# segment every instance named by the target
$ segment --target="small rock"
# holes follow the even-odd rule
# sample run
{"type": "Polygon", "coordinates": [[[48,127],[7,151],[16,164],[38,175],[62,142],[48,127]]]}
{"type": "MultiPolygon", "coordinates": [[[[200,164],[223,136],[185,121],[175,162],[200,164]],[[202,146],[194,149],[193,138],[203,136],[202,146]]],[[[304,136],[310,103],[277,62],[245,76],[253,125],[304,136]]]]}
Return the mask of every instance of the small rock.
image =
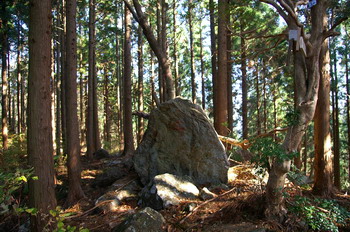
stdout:
{"type": "Polygon", "coordinates": [[[118,206],[120,205],[120,202],[117,197],[115,193],[116,192],[107,192],[107,193],[103,195],[96,200],[95,205],[102,204],[97,207],[104,213],[113,212],[114,212],[118,210],[118,206]],[[104,202],[106,203],[101,203],[104,202]]]}
{"type": "Polygon", "coordinates": [[[100,159],[109,158],[110,156],[109,152],[107,150],[100,148],[102,149],[99,149],[93,153],[93,157],[96,159],[100,159]]]}
{"type": "Polygon", "coordinates": [[[199,191],[197,187],[193,184],[191,179],[188,177],[181,177],[171,174],[168,173],[156,176],[153,181],[152,181],[141,191],[141,195],[139,203],[144,207],[148,206],[154,209],[159,210],[170,205],[178,205],[182,200],[186,200],[191,199],[191,200],[198,199],[199,195],[199,191]]]}
{"type": "Polygon", "coordinates": [[[205,201],[206,201],[213,198],[217,196],[217,195],[211,192],[208,188],[205,187],[201,189],[200,194],[200,198],[205,201]]]}
{"type": "Polygon", "coordinates": [[[131,216],[117,226],[113,228],[112,232],[143,232],[147,231],[158,232],[165,231],[161,228],[165,222],[165,221],[162,215],[156,211],[148,207],[131,216]]]}

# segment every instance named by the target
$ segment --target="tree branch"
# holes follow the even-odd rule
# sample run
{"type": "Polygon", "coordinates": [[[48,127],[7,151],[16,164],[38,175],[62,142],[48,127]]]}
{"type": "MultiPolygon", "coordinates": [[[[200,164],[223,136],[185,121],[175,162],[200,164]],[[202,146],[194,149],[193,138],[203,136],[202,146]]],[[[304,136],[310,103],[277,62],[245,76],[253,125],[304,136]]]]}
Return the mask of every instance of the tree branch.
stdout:
{"type": "Polygon", "coordinates": [[[284,19],[287,24],[288,22],[288,16],[284,11],[277,3],[272,0],[261,0],[259,1],[264,2],[274,7],[280,15],[284,19]]]}

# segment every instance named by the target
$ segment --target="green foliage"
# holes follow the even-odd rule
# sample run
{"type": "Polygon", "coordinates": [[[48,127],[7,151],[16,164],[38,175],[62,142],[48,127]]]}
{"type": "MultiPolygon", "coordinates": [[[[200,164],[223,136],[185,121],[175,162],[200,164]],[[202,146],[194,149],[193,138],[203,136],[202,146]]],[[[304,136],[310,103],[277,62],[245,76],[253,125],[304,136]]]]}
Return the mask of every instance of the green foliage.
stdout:
{"type": "Polygon", "coordinates": [[[290,126],[297,125],[298,121],[299,121],[299,117],[300,113],[298,110],[291,109],[290,108],[286,114],[285,119],[286,117],[287,125],[290,126]]]}
{"type": "Polygon", "coordinates": [[[327,231],[338,232],[338,226],[345,225],[347,220],[349,220],[350,214],[347,210],[337,204],[336,201],[317,198],[313,199],[301,196],[296,196],[290,207],[290,211],[297,215],[297,216],[302,217],[311,228],[312,230],[323,231],[327,231]]]}
{"type": "Polygon", "coordinates": [[[50,210],[50,215],[56,219],[57,227],[54,231],[55,232],[77,232],[75,231],[84,232],[89,232],[89,230],[85,228],[80,227],[78,230],[76,226],[65,225],[64,221],[66,218],[67,217],[71,216],[71,213],[67,213],[63,214],[61,213],[61,209],[62,208],[58,207],[54,210],[50,210]]]}
{"type": "Polygon", "coordinates": [[[289,160],[293,158],[299,154],[295,152],[291,153],[287,153],[283,147],[279,144],[274,141],[273,138],[269,137],[264,137],[262,138],[257,138],[257,139],[253,141],[253,145],[252,146],[249,150],[255,155],[252,160],[255,163],[259,166],[265,168],[270,168],[270,160],[277,159],[278,162],[281,162],[285,160],[289,160]]]}
{"type": "Polygon", "coordinates": [[[33,178],[32,173],[33,175],[33,168],[29,168],[31,169],[16,169],[15,172],[3,173],[5,172],[0,172],[0,204],[4,204],[6,205],[10,200],[15,192],[21,188],[23,186],[25,187],[25,191],[27,191],[27,187],[26,183],[28,182],[28,179],[33,178]]]}

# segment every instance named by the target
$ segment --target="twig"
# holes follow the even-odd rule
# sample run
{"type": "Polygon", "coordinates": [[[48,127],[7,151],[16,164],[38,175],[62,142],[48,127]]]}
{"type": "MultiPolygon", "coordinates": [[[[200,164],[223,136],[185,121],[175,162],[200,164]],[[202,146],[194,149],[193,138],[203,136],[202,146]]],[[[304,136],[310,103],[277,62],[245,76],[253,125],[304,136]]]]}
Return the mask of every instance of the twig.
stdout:
{"type": "Polygon", "coordinates": [[[186,216],[182,219],[181,220],[179,223],[181,224],[192,215],[196,211],[201,207],[219,198],[229,194],[230,193],[232,193],[235,189],[236,188],[232,188],[232,189],[226,192],[211,199],[206,201],[199,205],[194,208],[192,212],[191,212],[186,216]]]}

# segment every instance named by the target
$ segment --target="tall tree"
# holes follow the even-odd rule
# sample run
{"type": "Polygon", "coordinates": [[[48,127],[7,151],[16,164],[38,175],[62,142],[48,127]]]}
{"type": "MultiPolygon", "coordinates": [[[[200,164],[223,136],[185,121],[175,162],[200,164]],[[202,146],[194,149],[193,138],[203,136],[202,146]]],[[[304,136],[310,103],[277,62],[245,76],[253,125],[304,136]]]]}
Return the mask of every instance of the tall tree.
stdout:
{"type": "MultiPolygon", "coordinates": [[[[311,8],[311,27],[310,36],[305,36],[303,25],[299,20],[296,13],[297,3],[290,0],[260,0],[273,6],[284,19],[288,25],[288,30],[296,30],[301,32],[301,37],[306,43],[306,48],[305,55],[303,49],[293,50],[295,58],[295,83],[298,90],[296,93],[297,97],[296,112],[297,119],[288,128],[287,134],[284,141],[283,146],[286,152],[289,153],[297,151],[308,124],[314,117],[318,95],[320,75],[320,52],[325,39],[335,34],[333,29],[342,22],[340,21],[328,28],[328,19],[326,13],[330,3],[325,0],[318,0],[316,5],[311,8]]],[[[266,215],[270,218],[281,220],[286,211],[283,202],[283,189],[287,172],[290,170],[291,160],[285,160],[282,162],[275,158],[269,176],[266,193],[267,197],[267,206],[266,215]]]]}
{"type": "Polygon", "coordinates": [[[227,135],[228,133],[227,129],[225,125],[227,122],[227,28],[228,24],[227,22],[228,16],[227,18],[228,10],[228,4],[226,0],[220,0],[218,3],[218,64],[218,70],[216,84],[217,84],[216,89],[216,102],[214,102],[215,105],[214,126],[217,131],[219,135],[227,135]]]}
{"type": "Polygon", "coordinates": [[[66,123],[67,141],[67,151],[68,159],[67,163],[68,169],[68,177],[69,187],[66,205],[69,206],[75,203],[85,196],[84,195],[81,185],[81,169],[80,154],[81,152],[79,134],[79,129],[77,96],[77,44],[76,21],[76,16],[77,4],[76,0],[66,0],[66,27],[67,31],[66,46],[66,92],[65,96],[66,98],[66,112],[67,114],[66,123]]]}
{"type": "Polygon", "coordinates": [[[166,51],[164,51],[158,46],[159,44],[153,33],[153,32],[147,20],[147,18],[142,11],[142,8],[138,0],[133,0],[133,2],[135,9],[131,6],[127,0],[124,0],[124,2],[130,11],[137,22],[139,23],[143,30],[143,34],[144,34],[149,44],[157,58],[160,64],[166,84],[165,94],[166,98],[165,100],[169,100],[175,98],[175,93],[174,84],[169,61],[166,51]]]}
{"type": "Polygon", "coordinates": [[[96,35],[95,30],[96,15],[95,10],[96,4],[96,0],[89,0],[89,55],[88,62],[89,60],[88,77],[88,95],[87,118],[86,122],[87,124],[87,153],[88,157],[92,158],[93,153],[101,147],[99,132],[98,123],[97,98],[97,87],[96,64],[96,35]]]}
{"type": "Polygon", "coordinates": [[[56,200],[54,188],[54,173],[53,150],[51,119],[51,96],[50,87],[51,65],[51,1],[47,0],[32,0],[30,6],[29,43],[29,70],[28,93],[28,138],[27,136],[29,164],[34,167],[34,175],[39,178],[36,180],[30,180],[29,185],[29,190],[30,206],[38,209],[38,214],[32,217],[31,224],[32,231],[43,231],[44,228],[52,228],[53,225],[48,224],[52,219],[49,213],[50,209],[55,209],[56,205],[56,200]]]}
{"type": "Polygon", "coordinates": [[[196,89],[195,74],[194,48],[194,44],[193,25],[193,5],[194,7],[192,0],[189,0],[188,3],[188,21],[189,31],[190,49],[190,55],[191,79],[192,100],[193,103],[196,103],[196,89]]]}
{"type": "Polygon", "coordinates": [[[338,92],[338,75],[337,66],[336,49],[334,49],[333,60],[333,68],[331,68],[332,82],[332,101],[333,99],[332,105],[333,113],[332,111],[333,119],[333,149],[334,153],[333,162],[334,186],[339,189],[340,189],[340,146],[339,123],[339,103],[338,97],[339,99],[338,92]]]}
{"type": "MultiPolygon", "coordinates": [[[[143,73],[144,69],[143,64],[144,66],[143,53],[143,44],[142,29],[139,25],[138,32],[138,111],[141,112],[144,110],[144,100],[143,93],[144,95],[143,78],[143,73]]],[[[140,143],[144,132],[144,122],[142,117],[138,117],[138,130],[137,139],[138,143],[140,143]]]]}
{"type": "Polygon", "coordinates": [[[214,0],[209,0],[209,4],[210,22],[210,30],[211,50],[211,63],[212,79],[213,91],[212,89],[213,95],[213,108],[214,122],[215,120],[216,114],[217,88],[217,83],[216,85],[217,79],[217,57],[216,44],[217,38],[215,28],[215,9],[214,0]]]}
{"type": "Polygon", "coordinates": [[[125,17],[124,24],[125,29],[124,50],[124,89],[124,129],[124,155],[128,156],[133,154],[134,149],[133,137],[132,118],[132,98],[131,89],[132,85],[131,74],[131,21],[131,15],[129,10],[125,5],[125,17]]]}
{"type": "Polygon", "coordinates": [[[320,57],[320,82],[318,94],[318,98],[316,108],[314,120],[314,137],[315,151],[314,168],[315,172],[314,175],[315,183],[314,181],[313,191],[318,194],[329,196],[332,192],[332,187],[333,187],[331,178],[332,170],[332,154],[331,145],[330,122],[330,76],[329,69],[330,61],[328,45],[328,40],[323,42],[320,57]]]}
{"type": "Polygon", "coordinates": [[[1,43],[2,51],[1,49],[2,69],[1,73],[2,83],[2,141],[3,149],[8,149],[8,115],[7,115],[9,110],[8,91],[8,76],[7,71],[8,65],[7,61],[8,47],[8,34],[7,36],[8,30],[8,21],[7,17],[8,15],[6,11],[7,3],[7,1],[3,0],[1,4],[1,18],[2,22],[1,35],[1,43]]]}
{"type": "Polygon", "coordinates": [[[248,137],[248,95],[247,74],[247,65],[246,48],[246,44],[243,31],[243,26],[241,23],[240,27],[241,39],[240,47],[241,45],[241,63],[242,83],[242,131],[243,139],[247,139],[248,137]]]}

